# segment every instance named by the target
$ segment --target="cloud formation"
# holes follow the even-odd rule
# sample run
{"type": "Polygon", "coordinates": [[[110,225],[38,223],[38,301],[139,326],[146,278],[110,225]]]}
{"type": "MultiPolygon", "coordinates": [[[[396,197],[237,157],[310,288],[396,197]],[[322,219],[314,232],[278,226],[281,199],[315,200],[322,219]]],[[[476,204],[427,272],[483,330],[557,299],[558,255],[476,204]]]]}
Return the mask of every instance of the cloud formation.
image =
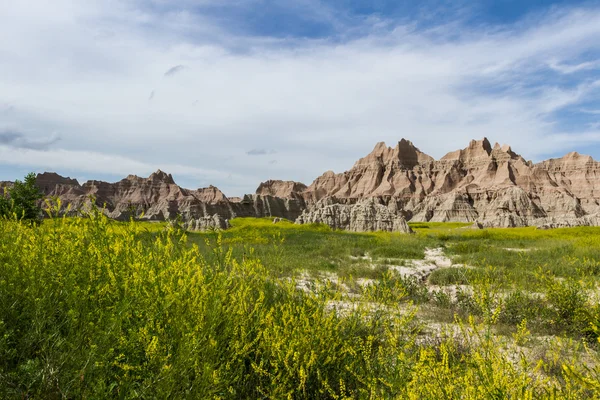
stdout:
{"type": "Polygon", "coordinates": [[[275,150],[269,149],[264,149],[261,148],[257,149],[253,149],[249,151],[246,152],[247,155],[253,156],[262,155],[275,154],[276,152],[275,150]]]}
{"type": "Polygon", "coordinates": [[[580,112],[587,114],[598,115],[600,115],[600,109],[581,109],[580,112]]]}
{"type": "Polygon", "coordinates": [[[180,72],[186,68],[184,65],[179,65],[169,68],[164,74],[164,76],[167,77],[173,76],[180,72]]]}
{"type": "Polygon", "coordinates": [[[561,64],[552,62],[548,65],[554,70],[564,74],[570,74],[581,71],[587,70],[600,69],[600,60],[596,60],[592,61],[583,62],[578,64],[561,64]]]}
{"type": "Polygon", "coordinates": [[[90,151],[73,151],[61,149],[50,151],[45,151],[38,149],[21,148],[17,151],[8,147],[0,145],[0,158],[5,162],[19,166],[34,167],[50,170],[61,169],[71,171],[78,171],[88,173],[101,173],[105,175],[112,175],[121,179],[130,174],[135,174],[141,176],[147,176],[159,169],[188,178],[188,180],[197,183],[189,186],[193,188],[203,185],[207,186],[211,180],[224,180],[228,178],[240,180],[240,176],[231,174],[216,170],[197,168],[179,164],[159,161],[148,163],[133,160],[126,157],[90,151]]]}
{"type": "Polygon", "coordinates": [[[50,146],[58,142],[61,138],[57,135],[52,135],[49,137],[33,138],[25,136],[23,133],[11,130],[0,131],[0,145],[5,145],[13,148],[22,149],[39,150],[41,151],[48,150],[50,146]]]}
{"type": "MultiPolygon", "coordinates": [[[[459,16],[454,20],[421,13],[417,22],[371,14],[360,18],[340,11],[331,4],[315,0],[286,2],[288,14],[301,13],[303,22],[314,26],[313,36],[236,30],[213,10],[221,10],[212,0],[178,2],[177,11],[165,0],[88,2],[58,0],[52,3],[28,0],[6,3],[0,13],[0,36],[16,39],[0,42],[0,75],[12,77],[0,83],[0,104],[14,104],[12,112],[3,114],[4,122],[25,132],[61,132],[61,141],[37,144],[44,151],[45,168],[83,170],[90,176],[110,170],[114,174],[153,172],[159,165],[184,186],[194,187],[206,179],[232,196],[253,192],[260,181],[275,178],[292,179],[309,183],[323,171],[348,169],[380,140],[392,145],[404,136],[435,158],[466,145],[470,139],[486,136],[492,141],[507,143],[527,158],[535,160],[573,150],[586,151],[600,159],[600,134],[593,111],[600,109],[600,86],[597,71],[600,54],[600,7],[555,8],[509,24],[468,24],[459,16]],[[258,145],[277,149],[277,169],[257,156],[271,153],[258,145]],[[89,163],[90,152],[97,160],[106,158],[107,162],[89,163]]],[[[8,150],[36,146],[24,138],[0,137],[3,166],[40,165],[37,152],[8,150]]],[[[253,0],[242,7],[257,6],[253,0]]]]}

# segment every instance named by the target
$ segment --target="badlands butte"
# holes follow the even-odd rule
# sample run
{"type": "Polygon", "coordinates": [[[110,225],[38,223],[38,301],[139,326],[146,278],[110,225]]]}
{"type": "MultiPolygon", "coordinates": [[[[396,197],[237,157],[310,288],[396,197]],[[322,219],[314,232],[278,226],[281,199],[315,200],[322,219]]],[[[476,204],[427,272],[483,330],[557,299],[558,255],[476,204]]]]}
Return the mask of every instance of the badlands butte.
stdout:
{"type": "Polygon", "coordinates": [[[228,228],[230,219],[237,217],[279,217],[300,223],[325,223],[333,228],[360,231],[380,230],[410,232],[407,222],[472,222],[474,227],[511,227],[534,226],[545,228],[600,225],[600,164],[590,157],[573,152],[561,158],[551,159],[535,164],[526,160],[508,146],[492,145],[485,139],[470,142],[466,148],[448,153],[438,160],[424,153],[407,140],[401,139],[394,148],[379,142],[370,154],[358,160],[350,170],[342,173],[326,172],[308,186],[298,182],[274,180],[261,183],[255,193],[239,198],[228,198],[216,187],[189,190],[178,186],[170,175],[159,170],[146,179],[132,175],[116,183],[89,181],[83,184],[50,172],[37,175],[37,184],[46,196],[60,197],[65,212],[75,215],[95,201],[109,217],[122,220],[132,218],[151,220],[172,220],[180,217],[187,229],[228,228]]]}

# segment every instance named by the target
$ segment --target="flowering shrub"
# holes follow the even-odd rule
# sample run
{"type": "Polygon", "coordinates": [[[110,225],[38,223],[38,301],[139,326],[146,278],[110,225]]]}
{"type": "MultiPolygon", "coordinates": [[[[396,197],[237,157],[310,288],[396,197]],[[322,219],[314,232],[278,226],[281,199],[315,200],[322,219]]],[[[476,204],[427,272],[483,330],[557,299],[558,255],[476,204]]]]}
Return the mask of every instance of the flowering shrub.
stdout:
{"type": "MultiPolygon", "coordinates": [[[[341,295],[330,287],[313,293],[298,290],[292,280],[279,278],[250,251],[237,259],[218,235],[210,244],[210,258],[195,245],[190,246],[186,234],[173,230],[149,232],[139,223],[122,224],[110,221],[96,210],[86,218],[48,220],[39,227],[8,219],[0,220],[0,398],[167,398],[228,399],[245,398],[293,399],[484,398],[585,398],[598,391],[597,370],[565,361],[558,376],[545,374],[542,360],[536,363],[507,352],[493,335],[488,335],[489,327],[473,322],[462,324],[459,334],[442,335],[440,341],[417,342],[413,312],[406,312],[400,300],[405,296],[420,296],[410,282],[390,278],[369,293],[369,302],[380,305],[374,308],[359,304],[340,314],[331,309],[331,301],[340,301],[341,295]]],[[[486,292],[476,292],[475,305],[481,309],[491,303],[486,292]]],[[[580,301],[575,296],[573,305],[554,302],[558,314],[580,301]]],[[[527,338],[525,322],[517,338],[520,344],[527,338]]]]}

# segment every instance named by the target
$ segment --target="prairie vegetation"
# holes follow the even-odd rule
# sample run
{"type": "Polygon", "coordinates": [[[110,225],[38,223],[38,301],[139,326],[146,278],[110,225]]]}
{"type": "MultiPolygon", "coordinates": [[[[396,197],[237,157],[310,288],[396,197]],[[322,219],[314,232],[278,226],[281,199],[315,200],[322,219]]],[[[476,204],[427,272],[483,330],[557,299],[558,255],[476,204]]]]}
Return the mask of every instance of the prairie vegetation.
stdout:
{"type": "Polygon", "coordinates": [[[474,231],[446,224],[415,224],[416,235],[335,232],[324,226],[297,226],[285,221],[274,225],[269,219],[236,219],[228,232],[188,233],[161,224],[112,222],[97,211],[84,218],[47,220],[39,226],[9,218],[0,220],[0,398],[180,398],[221,399],[246,398],[295,399],[596,398],[600,394],[598,346],[599,318],[598,289],[600,229],[582,228],[547,231],[524,229],[474,231]],[[423,273],[410,275],[412,269],[423,273]]]}
{"type": "Polygon", "coordinates": [[[0,188],[0,217],[12,217],[28,221],[31,223],[38,223],[42,215],[42,211],[38,203],[44,196],[36,185],[36,174],[30,173],[25,176],[24,181],[16,180],[10,187],[0,188]]]}

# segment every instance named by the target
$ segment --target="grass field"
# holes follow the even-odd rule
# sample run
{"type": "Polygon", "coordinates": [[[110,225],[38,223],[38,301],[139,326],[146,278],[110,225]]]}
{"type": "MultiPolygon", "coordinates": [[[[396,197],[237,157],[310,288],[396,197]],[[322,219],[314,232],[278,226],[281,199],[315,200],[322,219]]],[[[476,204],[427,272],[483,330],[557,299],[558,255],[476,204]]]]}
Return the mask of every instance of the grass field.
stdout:
{"type": "Polygon", "coordinates": [[[600,272],[600,228],[580,228],[540,231],[532,229],[463,229],[463,224],[413,224],[414,235],[339,232],[320,225],[299,226],[285,221],[275,224],[269,219],[234,219],[230,230],[222,232],[188,233],[156,223],[117,223],[95,213],[86,218],[48,220],[40,226],[28,226],[12,220],[0,220],[0,398],[174,398],[229,399],[246,398],[291,399],[598,398],[600,391],[598,276],[600,272]]]}

